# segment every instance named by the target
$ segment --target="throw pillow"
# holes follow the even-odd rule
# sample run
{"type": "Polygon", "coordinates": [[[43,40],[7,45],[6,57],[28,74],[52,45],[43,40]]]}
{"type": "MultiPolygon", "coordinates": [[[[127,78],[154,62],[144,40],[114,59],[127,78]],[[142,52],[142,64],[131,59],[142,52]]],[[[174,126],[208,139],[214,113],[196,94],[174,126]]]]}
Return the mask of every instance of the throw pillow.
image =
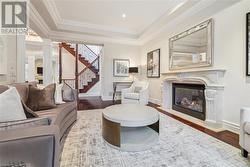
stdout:
{"type": "Polygon", "coordinates": [[[47,86],[43,89],[40,89],[31,85],[29,87],[29,93],[28,97],[27,106],[34,111],[44,110],[54,108],[56,107],[54,96],[55,92],[55,84],[51,84],[47,86]]]}
{"type": "Polygon", "coordinates": [[[38,116],[35,112],[30,109],[23,101],[21,101],[23,106],[23,108],[25,112],[26,117],[29,118],[37,118],[38,116]]]}
{"type": "Polygon", "coordinates": [[[55,94],[54,99],[55,97],[55,103],[57,104],[61,104],[65,103],[62,98],[62,90],[63,84],[58,84],[60,85],[56,85],[55,94]]]}
{"type": "Polygon", "coordinates": [[[134,93],[139,93],[142,89],[142,87],[139,87],[135,86],[134,91],[134,93]]]}
{"type": "Polygon", "coordinates": [[[18,120],[22,120],[26,119],[25,113],[23,109],[19,94],[18,93],[16,89],[17,88],[12,87],[0,94],[0,122],[13,121],[18,120]]]}
{"type": "Polygon", "coordinates": [[[68,85],[64,84],[62,92],[63,94],[63,101],[70,102],[75,101],[76,100],[74,94],[74,90],[70,87],[68,85]]]}

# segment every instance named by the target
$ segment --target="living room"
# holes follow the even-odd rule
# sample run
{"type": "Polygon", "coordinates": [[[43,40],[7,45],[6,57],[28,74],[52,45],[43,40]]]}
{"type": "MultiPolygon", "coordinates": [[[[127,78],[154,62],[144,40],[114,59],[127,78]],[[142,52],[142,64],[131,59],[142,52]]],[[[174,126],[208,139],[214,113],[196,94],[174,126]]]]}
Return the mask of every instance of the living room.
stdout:
{"type": "Polygon", "coordinates": [[[4,0],[1,3],[0,71],[0,166],[68,167],[69,166],[187,166],[250,166],[249,154],[250,148],[250,5],[250,0],[179,0],[103,1],[35,0],[15,2],[4,0]],[[15,16],[10,17],[12,8],[15,16]],[[19,27],[20,23],[26,23],[19,27]]]}

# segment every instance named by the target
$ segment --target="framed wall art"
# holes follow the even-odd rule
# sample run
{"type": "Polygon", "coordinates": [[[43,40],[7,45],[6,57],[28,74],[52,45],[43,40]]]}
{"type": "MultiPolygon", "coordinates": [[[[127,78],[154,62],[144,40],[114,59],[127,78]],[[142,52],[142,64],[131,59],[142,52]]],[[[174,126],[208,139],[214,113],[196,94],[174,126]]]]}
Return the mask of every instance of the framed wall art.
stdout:
{"type": "Polygon", "coordinates": [[[130,61],[127,59],[114,59],[113,62],[113,75],[116,77],[128,77],[129,75],[129,71],[130,61]]]}
{"type": "Polygon", "coordinates": [[[157,50],[152,51],[147,54],[147,77],[150,78],[159,78],[160,76],[160,49],[155,49],[157,50]]]}

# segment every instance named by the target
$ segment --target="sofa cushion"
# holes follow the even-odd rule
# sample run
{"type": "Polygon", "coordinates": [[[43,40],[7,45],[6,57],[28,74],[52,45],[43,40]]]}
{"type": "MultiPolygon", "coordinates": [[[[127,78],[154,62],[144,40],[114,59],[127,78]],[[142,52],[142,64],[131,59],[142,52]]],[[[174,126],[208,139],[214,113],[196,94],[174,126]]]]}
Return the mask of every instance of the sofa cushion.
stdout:
{"type": "Polygon", "coordinates": [[[12,86],[16,88],[21,98],[24,103],[27,103],[29,91],[29,85],[34,85],[32,86],[37,87],[37,82],[30,82],[26,83],[14,83],[9,85],[12,86]]]}
{"type": "Polygon", "coordinates": [[[4,85],[0,85],[0,94],[9,89],[9,87],[4,85]]]}
{"type": "Polygon", "coordinates": [[[66,84],[64,84],[62,90],[62,95],[63,101],[67,102],[71,102],[76,100],[74,95],[74,91],[71,87],[66,84]]]}
{"type": "Polygon", "coordinates": [[[137,93],[126,93],[124,96],[124,98],[129,99],[139,100],[139,94],[137,93]]]}
{"type": "Polygon", "coordinates": [[[47,125],[50,125],[50,119],[48,118],[36,118],[32,119],[28,119],[19,121],[12,121],[1,123],[0,124],[0,131],[3,131],[13,129],[21,129],[31,127],[35,127],[47,125]]]}
{"type": "Polygon", "coordinates": [[[63,100],[62,96],[62,92],[63,84],[60,84],[56,85],[56,86],[54,98],[55,98],[55,103],[58,104],[64,104],[65,102],[63,100]]]}
{"type": "Polygon", "coordinates": [[[244,125],[244,129],[245,133],[248,133],[246,134],[250,135],[250,122],[246,122],[244,125]]]}
{"type": "Polygon", "coordinates": [[[35,118],[39,116],[32,110],[22,101],[23,108],[25,112],[26,117],[29,118],[35,118]]]}
{"type": "Polygon", "coordinates": [[[57,107],[52,109],[46,110],[36,111],[36,114],[40,115],[38,116],[41,117],[48,117],[52,119],[52,124],[56,124],[60,126],[60,124],[67,115],[74,110],[76,110],[76,103],[74,102],[68,102],[63,104],[57,105],[57,107]]]}
{"type": "Polygon", "coordinates": [[[27,118],[24,111],[20,98],[20,97],[15,87],[12,87],[0,94],[0,122],[13,121],[19,120],[23,120],[27,118]]]}
{"type": "Polygon", "coordinates": [[[29,93],[28,97],[27,106],[34,111],[43,110],[54,108],[56,107],[54,96],[55,92],[55,84],[51,84],[47,86],[43,89],[40,89],[35,87],[31,85],[29,87],[29,93]]]}

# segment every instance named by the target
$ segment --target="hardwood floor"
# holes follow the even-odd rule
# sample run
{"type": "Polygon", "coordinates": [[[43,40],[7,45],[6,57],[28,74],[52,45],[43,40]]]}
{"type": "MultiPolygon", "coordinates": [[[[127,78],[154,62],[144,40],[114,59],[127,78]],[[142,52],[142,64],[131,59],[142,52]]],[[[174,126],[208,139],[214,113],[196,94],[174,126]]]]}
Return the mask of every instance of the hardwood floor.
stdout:
{"type": "MultiPolygon", "coordinates": [[[[158,105],[151,103],[150,102],[149,106],[156,108],[158,111],[181,122],[194,128],[198,130],[216,138],[237,148],[240,148],[239,143],[239,135],[235,133],[225,130],[226,131],[216,132],[201,126],[189,121],[174,115],[158,108],[157,109],[158,105]]],[[[107,101],[102,101],[101,97],[84,97],[86,98],[81,98],[79,101],[79,110],[80,110],[101,109],[115,104],[119,104],[122,102],[118,101],[111,101],[113,100],[107,101]]]]}

